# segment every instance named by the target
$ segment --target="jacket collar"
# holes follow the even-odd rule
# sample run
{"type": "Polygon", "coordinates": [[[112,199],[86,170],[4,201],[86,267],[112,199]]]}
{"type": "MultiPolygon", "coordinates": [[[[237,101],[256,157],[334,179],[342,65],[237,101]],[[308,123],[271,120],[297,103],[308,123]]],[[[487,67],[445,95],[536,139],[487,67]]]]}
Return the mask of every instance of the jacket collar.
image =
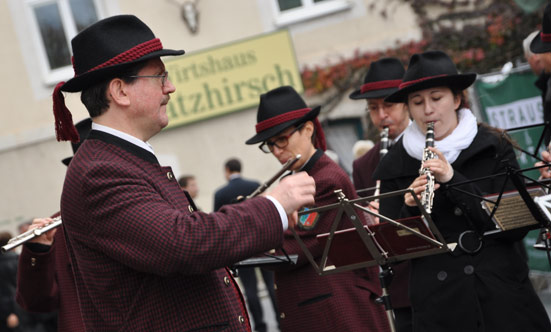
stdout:
{"type": "Polygon", "coordinates": [[[317,149],[315,153],[312,156],[302,168],[300,171],[304,171],[309,172],[314,166],[319,159],[323,156],[324,152],[323,150],[319,149],[317,149]]]}
{"type": "Polygon", "coordinates": [[[104,142],[118,147],[148,162],[159,165],[158,161],[154,154],[130,142],[118,137],[102,131],[92,130],[89,135],[87,139],[96,139],[104,142]]]}

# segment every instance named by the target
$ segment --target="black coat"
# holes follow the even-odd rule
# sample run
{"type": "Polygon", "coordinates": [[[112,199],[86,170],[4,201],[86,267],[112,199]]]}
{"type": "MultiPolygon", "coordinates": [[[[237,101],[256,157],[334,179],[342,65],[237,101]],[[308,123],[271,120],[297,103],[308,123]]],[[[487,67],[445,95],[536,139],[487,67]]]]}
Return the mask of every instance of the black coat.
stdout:
{"type": "MultiPolygon", "coordinates": [[[[429,256],[412,260],[412,268],[410,278],[410,298],[413,309],[414,331],[444,331],[448,332],[481,331],[551,331],[549,319],[528,278],[528,268],[518,245],[525,233],[517,233],[492,239],[485,239],[482,249],[474,254],[467,254],[459,249],[454,252],[429,256]]],[[[509,142],[483,126],[479,126],[478,133],[469,147],[462,152],[453,164],[454,174],[448,185],[480,177],[504,172],[508,166],[518,168],[514,152],[509,142]]],[[[481,231],[494,227],[481,207],[479,199],[443,185],[435,193],[432,218],[447,242],[457,242],[458,235],[466,230],[481,231]]],[[[408,156],[400,140],[381,162],[374,176],[382,178],[381,193],[407,188],[419,174],[420,161],[408,156]]],[[[418,209],[405,206],[402,195],[380,201],[380,210],[383,215],[397,218],[421,214],[418,209]]],[[[493,194],[501,190],[504,176],[460,186],[462,190],[479,195],[493,194]]],[[[509,180],[505,190],[515,190],[509,180]]]]}
{"type": "Polygon", "coordinates": [[[230,204],[234,203],[238,196],[246,196],[250,194],[256,190],[260,185],[258,182],[245,179],[241,177],[237,177],[230,180],[227,185],[223,186],[215,192],[214,205],[214,211],[218,211],[223,205],[230,204]]]}
{"type": "Polygon", "coordinates": [[[9,252],[0,255],[0,327],[0,331],[8,330],[6,326],[6,318],[12,313],[16,313],[15,297],[17,269],[18,265],[18,256],[13,252],[9,252]]]}

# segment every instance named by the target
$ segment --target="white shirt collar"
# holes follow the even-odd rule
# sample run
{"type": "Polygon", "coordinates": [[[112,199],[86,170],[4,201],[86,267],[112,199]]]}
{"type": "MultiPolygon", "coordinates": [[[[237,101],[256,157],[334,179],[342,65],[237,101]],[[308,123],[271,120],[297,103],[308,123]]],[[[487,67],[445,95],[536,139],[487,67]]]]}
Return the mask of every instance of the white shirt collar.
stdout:
{"type": "Polygon", "coordinates": [[[234,180],[232,179],[240,178],[241,176],[241,174],[239,173],[234,173],[230,175],[229,176],[229,180],[234,180]]]}
{"type": "Polygon", "coordinates": [[[92,122],[92,127],[91,125],[92,130],[101,131],[112,135],[122,139],[140,147],[154,154],[155,154],[151,145],[147,142],[145,142],[133,136],[123,132],[107,126],[102,125],[92,122]]]}
{"type": "MultiPolygon", "coordinates": [[[[403,135],[405,131],[405,130],[401,132],[396,138],[392,140],[392,145],[394,145],[403,135]]],[[[411,125],[412,121],[413,120],[409,119],[408,126],[406,128],[410,125],[411,125]]]]}

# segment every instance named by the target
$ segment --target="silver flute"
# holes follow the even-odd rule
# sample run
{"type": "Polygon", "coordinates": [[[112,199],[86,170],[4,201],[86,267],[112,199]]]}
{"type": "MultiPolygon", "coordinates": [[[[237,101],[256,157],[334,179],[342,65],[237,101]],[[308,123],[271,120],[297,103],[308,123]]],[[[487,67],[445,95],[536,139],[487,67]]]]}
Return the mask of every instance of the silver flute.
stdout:
{"type": "Polygon", "coordinates": [[[60,216],[54,218],[51,222],[41,227],[35,228],[27,231],[17,236],[10,239],[6,245],[2,246],[1,250],[3,254],[4,253],[17,247],[35,238],[40,236],[49,231],[62,225],[62,220],[60,216]]]}
{"type": "MultiPolygon", "coordinates": [[[[379,153],[380,155],[380,159],[381,161],[386,154],[387,154],[389,146],[389,127],[383,127],[383,129],[380,134],[380,143],[381,141],[379,153]]],[[[380,194],[380,190],[381,182],[380,180],[376,180],[376,185],[374,193],[374,195],[378,195],[380,194]]]]}
{"type": "Polygon", "coordinates": [[[302,155],[298,154],[295,157],[291,158],[283,164],[281,169],[271,178],[266,182],[260,185],[254,192],[249,195],[245,197],[241,196],[238,196],[235,201],[237,202],[241,202],[247,199],[249,199],[257,196],[264,192],[267,189],[276,181],[300,159],[302,155]]]}
{"type": "Polygon", "coordinates": [[[422,167],[426,161],[436,158],[436,154],[429,150],[429,147],[434,147],[434,121],[427,124],[425,147],[423,151],[423,155],[419,172],[420,175],[425,175],[427,179],[427,183],[424,190],[421,195],[421,203],[425,209],[428,214],[431,214],[433,202],[434,194],[435,179],[432,173],[429,168],[422,167]]]}

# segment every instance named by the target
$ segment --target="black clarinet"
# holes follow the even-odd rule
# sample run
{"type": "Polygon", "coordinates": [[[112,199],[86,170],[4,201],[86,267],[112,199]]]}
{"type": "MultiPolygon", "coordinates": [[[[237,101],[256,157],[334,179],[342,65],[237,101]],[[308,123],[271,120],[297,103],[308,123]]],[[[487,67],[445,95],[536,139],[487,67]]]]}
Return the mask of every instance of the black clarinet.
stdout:
{"type": "Polygon", "coordinates": [[[425,186],[425,190],[421,193],[421,203],[425,209],[428,214],[431,214],[432,209],[434,194],[435,177],[429,169],[422,166],[428,160],[434,159],[437,156],[428,147],[434,147],[434,122],[427,123],[426,139],[425,146],[421,163],[421,167],[419,173],[426,176],[428,182],[425,186]]]}

